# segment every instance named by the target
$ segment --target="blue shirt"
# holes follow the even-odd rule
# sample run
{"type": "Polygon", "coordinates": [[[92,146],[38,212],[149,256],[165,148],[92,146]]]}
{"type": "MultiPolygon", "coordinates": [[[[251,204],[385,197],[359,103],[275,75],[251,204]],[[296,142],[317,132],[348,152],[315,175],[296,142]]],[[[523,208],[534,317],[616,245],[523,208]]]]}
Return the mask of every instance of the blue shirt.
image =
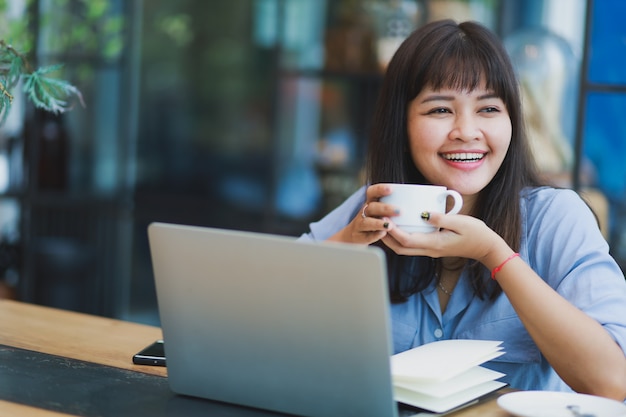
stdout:
{"type": "MultiPolygon", "coordinates": [[[[562,296],[601,324],[624,351],[626,347],[626,281],[622,272],[610,254],[608,245],[601,233],[594,215],[575,191],[543,187],[524,191],[521,197],[523,228],[520,256],[541,277],[562,296]]],[[[428,288],[410,297],[408,302],[391,305],[392,332],[395,353],[427,343],[444,339],[466,339],[501,340],[506,354],[486,364],[485,367],[505,373],[503,380],[513,387],[521,389],[572,391],[554,371],[528,333],[504,293],[494,300],[481,300],[474,292],[464,271],[442,315],[434,281],[428,288]]],[[[344,227],[360,212],[365,200],[365,186],[320,221],[311,224],[309,233],[303,234],[299,239],[319,241],[325,240],[344,227]]]]}

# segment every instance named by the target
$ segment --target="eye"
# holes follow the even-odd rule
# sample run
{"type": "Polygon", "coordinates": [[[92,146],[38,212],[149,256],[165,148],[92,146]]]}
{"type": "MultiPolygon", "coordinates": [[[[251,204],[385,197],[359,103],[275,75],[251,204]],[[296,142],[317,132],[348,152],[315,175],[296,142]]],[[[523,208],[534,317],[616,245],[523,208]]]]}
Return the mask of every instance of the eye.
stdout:
{"type": "Polygon", "coordinates": [[[444,107],[437,107],[439,108],[435,108],[428,111],[427,114],[442,114],[451,113],[450,110],[444,107]]]}
{"type": "Polygon", "coordinates": [[[480,112],[487,113],[496,113],[500,112],[500,109],[494,106],[489,106],[480,110],[480,112]]]}

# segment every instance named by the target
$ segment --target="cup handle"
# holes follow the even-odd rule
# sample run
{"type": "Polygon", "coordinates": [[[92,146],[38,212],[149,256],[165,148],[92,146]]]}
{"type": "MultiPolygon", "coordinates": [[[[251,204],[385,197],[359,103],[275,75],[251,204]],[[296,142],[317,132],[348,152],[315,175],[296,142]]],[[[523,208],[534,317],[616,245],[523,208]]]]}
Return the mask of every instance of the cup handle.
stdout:
{"type": "Polygon", "coordinates": [[[461,209],[463,205],[463,201],[462,197],[457,191],[453,190],[447,190],[446,193],[446,198],[451,196],[454,200],[454,204],[453,208],[446,214],[457,214],[461,209]]]}

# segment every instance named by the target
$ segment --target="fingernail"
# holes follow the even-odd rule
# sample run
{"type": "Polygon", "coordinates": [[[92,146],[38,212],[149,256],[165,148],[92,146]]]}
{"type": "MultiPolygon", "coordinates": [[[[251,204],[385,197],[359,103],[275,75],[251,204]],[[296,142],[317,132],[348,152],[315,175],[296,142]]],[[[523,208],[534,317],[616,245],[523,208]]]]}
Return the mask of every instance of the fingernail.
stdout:
{"type": "Polygon", "coordinates": [[[383,225],[383,226],[386,230],[389,226],[389,222],[385,222],[383,225]]]}
{"type": "Polygon", "coordinates": [[[398,209],[394,209],[394,214],[398,215],[399,213],[400,215],[400,210],[398,209]]]}
{"type": "Polygon", "coordinates": [[[421,213],[421,218],[427,221],[430,219],[430,213],[426,211],[425,211],[421,213]]]}

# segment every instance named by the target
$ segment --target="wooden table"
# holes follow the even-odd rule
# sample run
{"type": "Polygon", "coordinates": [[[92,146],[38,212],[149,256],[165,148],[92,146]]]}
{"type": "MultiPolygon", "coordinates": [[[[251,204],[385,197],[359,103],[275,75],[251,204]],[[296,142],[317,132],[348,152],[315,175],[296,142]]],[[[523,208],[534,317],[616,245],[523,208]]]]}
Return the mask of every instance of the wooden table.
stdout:
{"type": "MultiPolygon", "coordinates": [[[[0,300],[0,345],[27,350],[114,368],[144,375],[158,381],[167,376],[166,368],[160,367],[134,365],[131,359],[133,354],[152,342],[162,337],[161,328],[34,305],[8,300],[0,300]]],[[[76,415],[40,408],[35,404],[25,405],[0,399],[0,416],[58,417],[76,415]]],[[[455,417],[511,417],[497,405],[494,398],[486,402],[449,415],[455,417]]],[[[218,405],[224,410],[229,407],[229,415],[237,415],[230,406],[218,405]]],[[[246,409],[241,415],[263,415],[246,409]]],[[[219,415],[219,413],[206,413],[206,415],[219,415]]]]}

